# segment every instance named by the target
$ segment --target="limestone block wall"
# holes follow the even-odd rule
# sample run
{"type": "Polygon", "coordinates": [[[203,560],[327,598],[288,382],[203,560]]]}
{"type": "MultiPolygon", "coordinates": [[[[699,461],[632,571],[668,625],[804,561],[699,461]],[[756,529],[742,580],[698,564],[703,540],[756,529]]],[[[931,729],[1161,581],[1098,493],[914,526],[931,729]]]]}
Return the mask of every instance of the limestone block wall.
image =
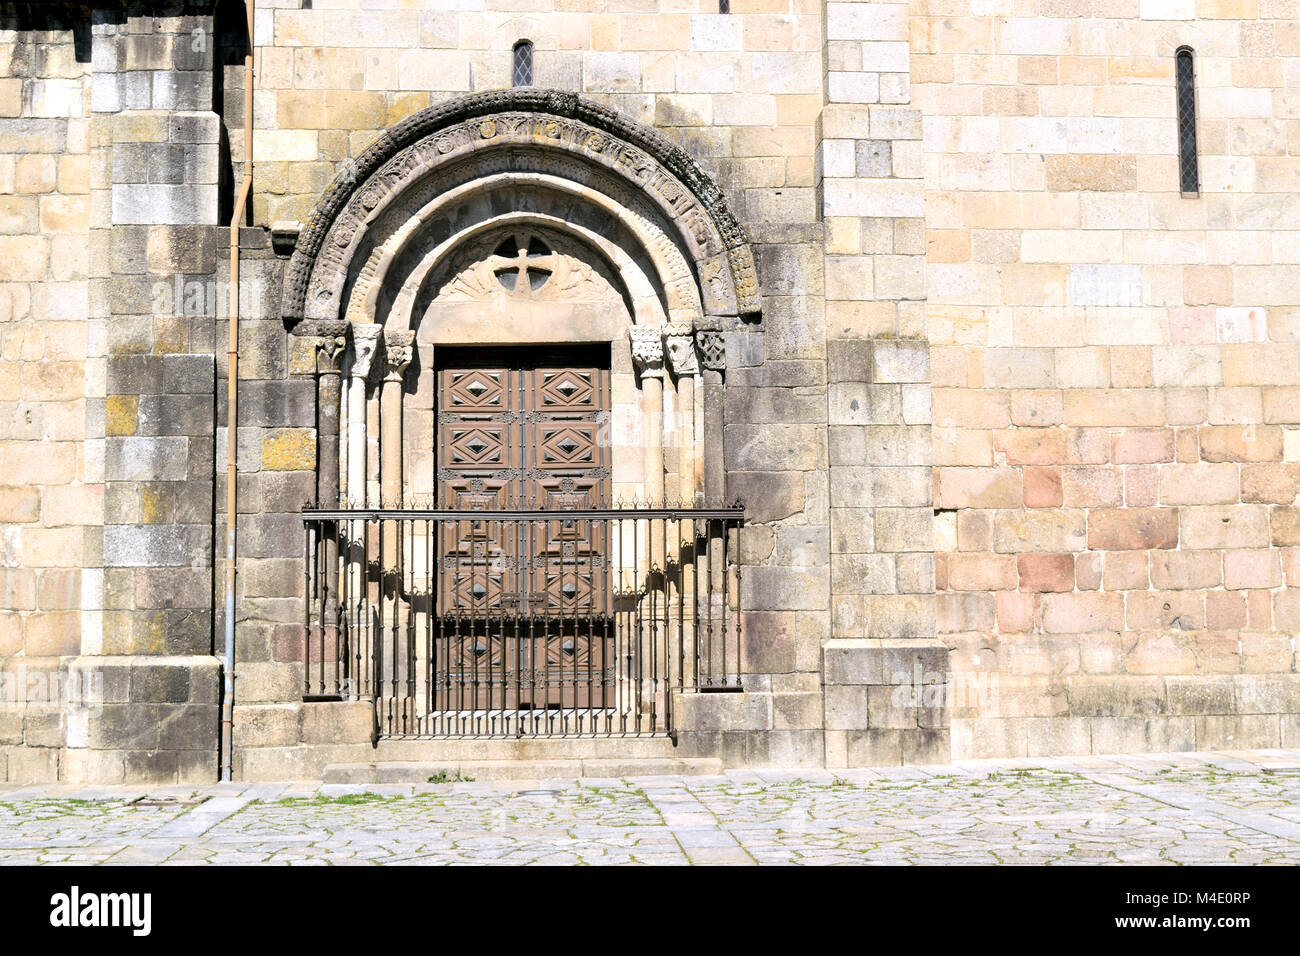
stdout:
{"type": "MultiPolygon", "coordinates": [[[[594,5],[563,0],[540,0],[523,11],[507,0],[478,0],[437,10],[373,9],[359,1],[299,8],[297,3],[259,5],[257,25],[257,95],[255,100],[258,176],[255,210],[258,222],[304,220],[344,162],[362,152],[383,129],[420,109],[459,93],[510,86],[511,46],[521,38],[535,44],[534,85],[584,93],[668,134],[729,188],[738,217],[750,224],[809,224],[817,221],[813,195],[813,130],[822,97],[821,4],[810,0],[738,0],[724,16],[710,0],[680,4],[594,5]]],[[[241,137],[231,134],[237,162],[241,137]]]]}
{"type": "MultiPolygon", "coordinates": [[[[545,0],[523,11],[505,0],[486,0],[439,10],[363,9],[364,4],[260,5],[258,16],[254,217],[260,223],[303,221],[337,173],[387,126],[453,95],[509,86],[511,47],[520,38],[534,42],[536,86],[578,91],[660,131],[682,147],[719,183],[752,242],[764,295],[762,320],[739,325],[727,334],[725,426],[706,457],[726,456],[728,491],[747,500],[753,525],[743,535],[747,689],[762,699],[741,707],[745,720],[701,720],[701,734],[691,745],[735,763],[785,764],[822,761],[821,643],[829,637],[829,515],[822,222],[816,171],[817,125],[825,94],[822,4],[801,0],[733,0],[730,14],[718,14],[716,3],[601,5],[545,0]]],[[[253,705],[242,716],[247,766],[267,767],[275,760],[310,761],[297,746],[309,731],[301,714],[276,705],[300,692],[302,662],[276,636],[296,633],[268,601],[253,604],[241,627],[241,654],[261,655],[241,666],[242,700],[253,705]]],[[[227,109],[233,161],[240,163],[242,117],[227,109]]],[[[295,336],[289,338],[289,378],[307,371],[294,365],[295,336]]]]}
{"type": "Polygon", "coordinates": [[[87,274],[90,203],[89,66],[75,42],[70,22],[9,5],[0,14],[0,487],[0,713],[0,779],[55,779],[67,733],[66,661],[80,651],[84,626],[93,631],[100,602],[97,529],[103,509],[102,444],[92,442],[103,418],[103,352],[90,328],[87,274]]]}
{"type": "Polygon", "coordinates": [[[215,778],[219,721],[219,669],[213,653],[215,412],[216,406],[215,318],[227,308],[228,284],[220,279],[222,230],[217,229],[220,125],[213,108],[211,11],[180,3],[165,9],[104,11],[92,18],[92,323],[101,334],[104,352],[103,474],[104,504],[98,566],[102,567],[102,626],[91,640],[84,634],[77,670],[102,674],[107,685],[127,684],[126,697],[112,697],[93,713],[76,715],[87,727],[68,741],[70,759],[81,764],[76,776],[102,780],[206,781],[215,778]]]}
{"type": "Polygon", "coordinates": [[[219,127],[212,105],[211,17],[177,4],[140,9],[11,4],[2,11],[8,99],[0,125],[10,172],[1,197],[9,212],[0,269],[4,273],[3,476],[4,491],[0,671],[8,679],[0,712],[7,779],[209,780],[215,777],[218,669],[212,657],[214,373],[212,318],[223,299],[214,283],[217,206],[219,127]]]}
{"type": "Polygon", "coordinates": [[[1300,623],[1296,501],[1300,486],[1300,286],[1296,283],[1297,156],[1300,9],[1278,0],[1110,0],[1104,3],[917,0],[910,5],[913,97],[924,118],[929,324],[932,360],[939,631],[953,652],[953,756],[1294,746],[1299,732],[1295,640],[1300,623]],[[1174,80],[1174,50],[1185,45],[1195,50],[1201,193],[1187,198],[1179,193],[1174,80]]]}
{"type": "MultiPolygon", "coordinates": [[[[372,718],[353,704],[303,704],[307,658],[303,632],[303,509],[317,503],[317,467],[322,453],[317,416],[317,338],[287,333],[279,311],[283,264],[262,229],[245,229],[243,235],[247,250],[242,266],[258,291],[240,328],[241,353],[238,418],[238,534],[239,572],[236,591],[236,702],[233,731],[235,776],[239,779],[279,779],[318,775],[327,762],[367,759],[372,718]]],[[[218,526],[224,531],[225,473],[219,476],[218,526]]],[[[226,433],[223,413],[218,433],[226,433]]]]}
{"type": "Polygon", "coordinates": [[[825,96],[818,151],[824,238],[830,548],[831,640],[824,646],[826,761],[831,766],[947,761],[949,748],[946,713],[938,692],[938,706],[918,707],[922,688],[947,681],[946,648],[936,646],[931,481],[930,399],[925,277],[921,121],[911,97],[908,5],[873,1],[827,3],[825,96]]]}
{"type": "Polygon", "coordinates": [[[220,633],[225,449],[235,441],[239,462],[236,775],[298,777],[370,746],[364,706],[304,702],[302,506],[316,501],[323,442],[316,401],[321,354],[311,329],[287,330],[279,303],[287,250],[272,247],[267,226],[305,220],[340,171],[395,122],[451,96],[509,86],[513,43],[533,41],[535,85],[580,92],[664,133],[715,179],[752,242],[763,299],[761,316],[725,317],[726,380],[705,379],[706,400],[725,411],[702,456],[749,506],[741,544],[746,693],[682,702],[693,725],[681,751],[751,765],[935,762],[954,756],[1296,745],[1300,707],[1294,640],[1300,613],[1300,293],[1297,283],[1300,11],[1291,0],[750,0],[607,4],[576,0],[469,0],[432,9],[281,0],[258,4],[254,115],[243,114],[239,5],[0,5],[0,677],[0,771],[9,779],[208,780],[216,773],[220,633]],[[243,248],[239,420],[225,421],[225,244],[231,192],[250,159],[256,176],[243,248]],[[1196,51],[1201,194],[1180,196],[1176,149],[1174,50],[1196,51]],[[66,686],[77,675],[100,682],[93,701],[66,686]],[[245,123],[256,126],[255,157],[242,155],[245,123]]]}

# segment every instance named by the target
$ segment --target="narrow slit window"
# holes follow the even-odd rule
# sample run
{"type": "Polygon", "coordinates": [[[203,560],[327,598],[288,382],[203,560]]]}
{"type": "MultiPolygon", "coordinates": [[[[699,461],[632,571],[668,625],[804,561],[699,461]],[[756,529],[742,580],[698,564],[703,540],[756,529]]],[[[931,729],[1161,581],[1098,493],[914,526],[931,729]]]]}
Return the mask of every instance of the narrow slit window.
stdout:
{"type": "Polygon", "coordinates": [[[1199,179],[1196,125],[1194,57],[1191,49],[1181,47],[1176,54],[1176,77],[1180,187],[1182,194],[1199,194],[1199,179]]]}
{"type": "Polygon", "coordinates": [[[730,14],[730,0],[719,0],[719,14],[730,14]]]}
{"type": "Polygon", "coordinates": [[[534,81],[533,60],[533,43],[527,40],[521,40],[514,45],[513,52],[512,77],[512,85],[516,87],[527,86],[532,86],[534,81]]]}

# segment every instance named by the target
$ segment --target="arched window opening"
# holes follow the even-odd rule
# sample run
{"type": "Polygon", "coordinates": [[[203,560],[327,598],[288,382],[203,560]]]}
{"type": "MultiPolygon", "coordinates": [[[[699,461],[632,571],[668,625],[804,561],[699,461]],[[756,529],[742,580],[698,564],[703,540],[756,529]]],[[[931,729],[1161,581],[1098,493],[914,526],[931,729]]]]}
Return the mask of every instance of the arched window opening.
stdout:
{"type": "Polygon", "coordinates": [[[1196,125],[1194,59],[1192,49],[1184,47],[1176,51],[1176,79],[1180,185],[1182,194],[1199,194],[1199,179],[1196,125]]]}
{"type": "Polygon", "coordinates": [[[531,41],[525,40],[519,40],[513,48],[512,83],[513,87],[532,86],[534,81],[533,62],[533,45],[531,41]]]}

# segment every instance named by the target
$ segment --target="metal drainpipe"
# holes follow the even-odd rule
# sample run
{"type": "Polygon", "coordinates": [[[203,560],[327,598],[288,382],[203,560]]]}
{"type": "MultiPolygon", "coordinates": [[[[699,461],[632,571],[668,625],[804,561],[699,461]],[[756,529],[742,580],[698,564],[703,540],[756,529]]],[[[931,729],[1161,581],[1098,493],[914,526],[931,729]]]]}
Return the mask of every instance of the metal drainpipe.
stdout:
{"type": "Polygon", "coordinates": [[[247,42],[244,71],[244,174],[230,221],[230,278],[228,291],[229,315],[228,344],[226,536],[224,676],[221,751],[221,780],[233,780],[233,721],[235,646],[235,608],[237,500],[237,389],[239,298],[239,231],[252,182],[253,164],[253,82],[254,22],[255,0],[246,0],[247,42]]]}

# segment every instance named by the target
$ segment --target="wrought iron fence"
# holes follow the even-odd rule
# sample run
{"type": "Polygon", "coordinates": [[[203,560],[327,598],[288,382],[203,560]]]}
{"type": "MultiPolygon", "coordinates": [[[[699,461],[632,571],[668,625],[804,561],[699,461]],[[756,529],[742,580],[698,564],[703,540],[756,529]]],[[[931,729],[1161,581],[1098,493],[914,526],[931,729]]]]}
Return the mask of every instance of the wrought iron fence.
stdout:
{"type": "Polygon", "coordinates": [[[672,693],[741,689],[738,539],[744,508],[736,507],[537,510],[304,510],[306,547],[305,698],[374,700],[377,736],[544,736],[672,734],[672,693]]]}

